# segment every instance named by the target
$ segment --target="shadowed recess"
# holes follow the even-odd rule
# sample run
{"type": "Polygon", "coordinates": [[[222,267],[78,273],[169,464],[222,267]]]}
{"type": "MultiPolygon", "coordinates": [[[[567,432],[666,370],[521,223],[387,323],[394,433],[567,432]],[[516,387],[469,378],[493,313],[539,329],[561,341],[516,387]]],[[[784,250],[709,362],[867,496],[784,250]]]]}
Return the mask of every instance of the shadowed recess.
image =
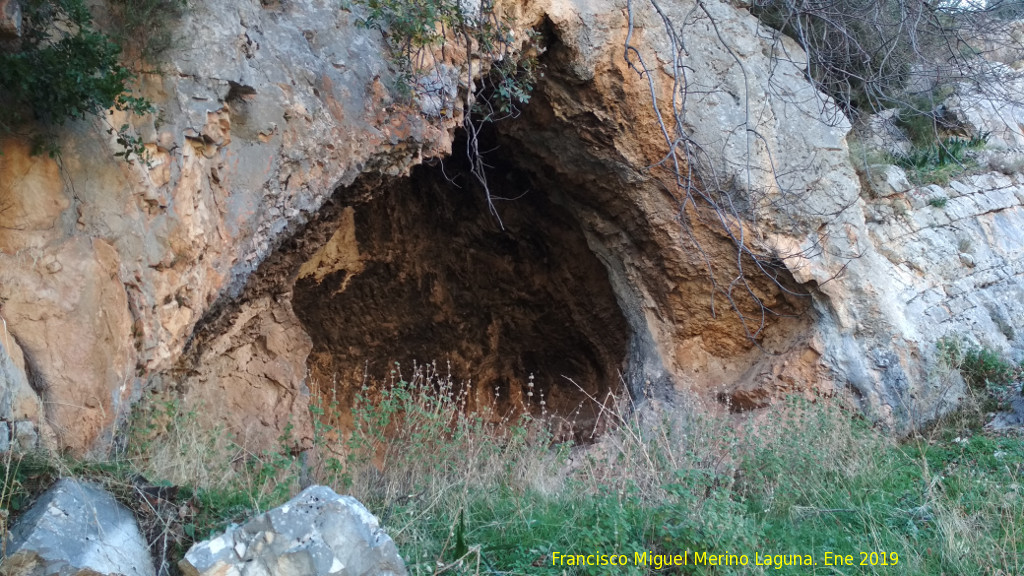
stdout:
{"type": "Polygon", "coordinates": [[[485,197],[454,158],[442,165],[416,167],[409,178],[391,180],[374,200],[342,209],[333,237],[302,266],[294,290],[293,307],[314,342],[309,364],[314,389],[335,391],[345,405],[368,376],[370,383],[388,378],[396,360],[407,378],[413,362],[434,362],[446,374],[449,362],[455,382],[470,382],[468,408],[496,407],[499,415],[527,408],[537,414],[543,397],[547,411],[585,424],[593,419],[597,406],[587,397],[601,398],[618,389],[630,331],[615,300],[604,266],[590,250],[576,220],[545,191],[536,187],[524,173],[503,164],[493,167],[489,176],[493,195],[511,199],[497,202],[504,229],[488,211],[485,197]],[[529,375],[534,374],[534,397],[527,397],[529,375]]]}

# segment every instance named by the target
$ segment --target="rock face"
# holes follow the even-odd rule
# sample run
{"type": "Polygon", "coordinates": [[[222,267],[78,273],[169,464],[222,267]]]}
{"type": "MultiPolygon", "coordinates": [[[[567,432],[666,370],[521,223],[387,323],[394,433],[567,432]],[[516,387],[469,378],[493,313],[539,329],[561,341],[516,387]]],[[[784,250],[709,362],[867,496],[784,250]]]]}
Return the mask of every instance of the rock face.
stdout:
{"type": "MultiPolygon", "coordinates": [[[[417,198],[420,172],[405,180],[411,166],[450,154],[464,111],[446,112],[434,97],[400,99],[379,33],[354,26],[356,16],[330,2],[228,0],[191,7],[175,27],[181,42],[164,55],[160,75],[145,75],[141,89],[160,111],[134,123],[152,158],[150,165],[114,161],[115,142],[95,126],[80,123],[63,135],[61,161],[29,155],[26,142],[0,142],[0,301],[4,422],[32,422],[45,442],[78,452],[101,447],[143,389],[174,388],[248,444],[267,446],[289,429],[299,448],[310,442],[308,369],[322,381],[361,364],[360,355],[425,360],[455,358],[481,388],[507,387],[511,399],[531,372],[549,371],[548,393],[576,402],[564,377],[579,379],[589,394],[627,385],[634,394],[697,394],[745,411],[788,393],[832,395],[847,390],[873,418],[902,429],[934,416],[956,402],[957,386],[936,379],[935,340],[945,334],[966,334],[1018,357],[1022,354],[1021,200],[1018,175],[988,174],[936,189],[913,189],[888,167],[863,188],[847,157],[847,123],[831,102],[807,83],[801,49],[727,1],[670,3],[662,8],[675,27],[671,36],[652,5],[618,0],[536,0],[508,2],[500,8],[517,22],[516,39],[534,30],[543,74],[522,114],[487,133],[495,189],[523,201],[500,201],[510,232],[489,221],[470,178],[461,189],[435,178],[428,198],[417,198]],[[421,222],[433,209],[444,212],[437,222],[421,222]],[[941,210],[926,200],[949,198],[941,210]]],[[[467,88],[457,52],[426,81],[448,96],[467,88]]],[[[1016,120],[999,136],[1008,147],[1018,145],[1016,120]]]]}
{"type": "MultiPolygon", "coordinates": [[[[863,357],[867,365],[877,367],[892,376],[880,391],[876,384],[862,386],[861,393],[868,397],[878,393],[891,395],[890,403],[906,417],[919,422],[934,417],[934,413],[914,412],[925,407],[941,410],[956,404],[962,389],[922,370],[916,359],[934,356],[934,342],[941,337],[969,336],[977,339],[985,346],[1016,357],[1024,347],[1024,337],[1018,331],[1024,317],[1022,269],[1024,254],[1024,185],[1021,175],[1007,176],[1000,173],[988,173],[959,179],[944,187],[934,185],[907,189],[888,198],[876,198],[865,203],[867,240],[879,256],[869,269],[852,268],[845,299],[866,312],[876,312],[859,321],[859,331],[901,335],[907,347],[903,353],[876,348],[863,357]],[[899,398],[908,392],[917,396],[899,398]],[[875,305],[866,307],[868,297],[875,305]],[[927,384],[913,387],[914,381],[927,384]]],[[[856,362],[846,360],[849,381],[856,382],[856,362]]]]}
{"type": "MultiPolygon", "coordinates": [[[[41,401],[29,384],[25,374],[24,356],[21,350],[6,331],[0,339],[0,380],[5,384],[0,391],[0,453],[12,448],[20,452],[29,452],[39,448],[39,425],[46,426],[41,401]]],[[[53,445],[52,438],[46,444],[53,445]]],[[[44,432],[50,432],[47,427],[44,432]]]]}
{"type": "MultiPolygon", "coordinates": [[[[390,78],[379,33],[355,28],[352,15],[333,4],[310,0],[277,4],[235,0],[190,8],[175,28],[176,45],[162,57],[161,74],[143,77],[141,90],[159,110],[145,119],[110,117],[110,123],[134,122],[151,155],[151,165],[119,163],[112,155],[119,147],[100,127],[83,121],[61,136],[61,161],[28,154],[29,143],[8,139],[0,143],[0,296],[8,337],[23,351],[28,381],[46,411],[44,425],[52,430],[58,446],[80,452],[103,446],[115,420],[126,415],[130,400],[173,368],[197,323],[219,298],[237,295],[249,274],[289,232],[301,226],[339,186],[350,183],[363,171],[400,173],[424,156],[440,156],[450,148],[450,136],[442,122],[429,123],[416,109],[394,102],[382,83],[390,78]]],[[[304,351],[295,349],[294,374],[260,371],[250,378],[241,370],[231,385],[252,389],[278,411],[291,411],[293,392],[302,388],[304,351]],[[280,388],[274,378],[288,379],[280,388]]],[[[281,412],[259,426],[263,438],[276,439],[290,415],[281,412]]],[[[307,418],[304,408],[296,407],[293,421],[307,418]]]]}
{"type": "Polygon", "coordinates": [[[16,38],[21,36],[22,28],[22,17],[20,0],[0,0],[0,38],[16,38]]]}
{"type": "Polygon", "coordinates": [[[215,538],[194,545],[179,564],[185,576],[371,576],[404,576],[407,572],[392,540],[379,526],[378,520],[351,496],[340,496],[327,487],[311,486],[285,504],[234,528],[215,538]]]}
{"type": "Polygon", "coordinates": [[[132,576],[154,576],[154,570],[147,543],[140,531],[131,512],[118,503],[110,494],[96,487],[70,479],[63,479],[43,495],[12,529],[6,549],[7,556],[0,567],[0,572],[6,576],[68,576],[94,574],[132,576]]]}

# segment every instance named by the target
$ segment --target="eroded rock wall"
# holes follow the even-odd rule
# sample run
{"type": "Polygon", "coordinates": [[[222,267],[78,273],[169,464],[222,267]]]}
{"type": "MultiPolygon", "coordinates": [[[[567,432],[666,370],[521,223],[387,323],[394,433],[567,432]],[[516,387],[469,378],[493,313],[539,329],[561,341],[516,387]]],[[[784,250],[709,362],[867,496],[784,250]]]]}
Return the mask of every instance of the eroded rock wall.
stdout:
{"type": "MultiPolygon", "coordinates": [[[[850,126],[832,103],[804,80],[805,57],[799,47],[727,3],[668,4],[660,15],[641,3],[632,3],[633,34],[610,21],[627,6],[587,2],[568,12],[546,9],[559,44],[541,93],[546,105],[529,109],[525,121],[510,125],[505,133],[531,155],[529,160],[569,197],[590,235],[592,247],[607,264],[622,307],[633,328],[633,364],[648,378],[662,369],[677,389],[700,393],[721,390],[716,396],[746,410],[793,391],[823,395],[847,390],[869,416],[902,431],[955,407],[963,390],[958,377],[946,378],[935,351],[936,340],[948,334],[967,334],[1017,357],[1023,353],[1013,327],[1024,321],[1020,309],[1019,234],[1015,232],[1020,202],[1008,177],[991,174],[953,183],[943,194],[950,197],[947,213],[921,200],[939,191],[901,189],[906,205],[878,222],[880,202],[852,169],[846,139],[850,126]],[[698,152],[687,157],[705,163],[694,170],[705,190],[718,189],[740,209],[702,215],[680,190],[657,182],[668,146],[653,114],[651,92],[661,104],[660,123],[671,130],[676,112],[698,152]],[[726,230],[747,232],[749,247],[772,247],[763,275],[750,261],[737,257],[736,240],[724,238],[726,230]],[[642,76],[627,68],[623,54],[628,42],[656,73],[642,76]],[[723,285],[736,283],[744,266],[749,290],[737,290],[731,311],[723,285]],[[685,105],[670,108],[672,82],[685,80],[685,105]],[[661,16],[672,19],[682,50],[674,55],[661,16]],[[714,271],[701,260],[706,253],[720,267],[714,271]],[[685,74],[672,75],[673,61],[685,67],[685,74]],[[973,245],[982,257],[959,253],[973,245]],[[758,323],[759,308],[768,310],[765,323],[758,323]],[[682,219],[690,220],[690,232],[680,232],[682,219]],[[729,220],[733,216],[744,219],[743,228],[729,220]]],[[[987,122],[1006,122],[1013,133],[1016,120],[989,116],[987,122]]]]}
{"type": "MultiPolygon", "coordinates": [[[[892,198],[864,190],[848,159],[846,119],[806,81],[801,49],[734,5],[717,1],[664,3],[681,43],[670,43],[661,15],[644,2],[534,0],[503,3],[503,11],[541,35],[543,74],[522,117],[498,126],[496,153],[560,212],[565,227],[577,229],[600,264],[624,324],[610,327],[624,343],[623,378],[634,393],[697,394],[751,410],[789,392],[830,395],[849,389],[867,413],[900,429],[934,415],[955,403],[956,385],[937,384],[934,341],[945,333],[969,332],[1017,355],[1021,353],[1020,196],[1017,176],[986,175],[936,190],[893,190],[908,205],[897,212],[892,198]],[[698,153],[682,158],[682,188],[664,164],[678,110],[680,130],[698,153]],[[736,209],[719,214],[694,201],[693,190],[711,191],[736,209]],[[943,211],[918,200],[941,193],[950,198],[943,211]],[[747,246],[771,257],[753,260],[734,241],[741,233],[747,246]],[[672,87],[683,70],[685,100],[672,87]],[[641,55],[650,72],[635,69],[641,55]]],[[[228,0],[192,6],[175,30],[181,40],[141,88],[160,110],[137,127],[154,159],[150,166],[114,161],[115,143],[99,124],[78,123],[63,136],[60,160],[30,156],[24,143],[5,141],[0,159],[0,284],[8,397],[19,399],[6,420],[38,418],[53,444],[80,452],[100,444],[139,391],[150,386],[175,387],[224,419],[238,435],[266,443],[292,424],[299,444],[309,436],[306,370],[311,349],[310,319],[296,315],[295,282],[334,282],[341,292],[374,262],[386,262],[387,235],[343,229],[382,193],[380,174],[396,177],[423,160],[449,154],[460,112],[449,118],[428,98],[404,106],[390,95],[391,72],[378,32],[357,28],[338,2],[311,0],[276,3],[228,0]]]]}
{"type": "MultiPolygon", "coordinates": [[[[31,383],[43,405],[57,445],[80,452],[96,445],[127,410],[127,401],[155,376],[179,380],[173,369],[196,325],[216,301],[239,294],[249,275],[289,232],[302,225],[340,185],[351,183],[363,171],[400,173],[423,157],[443,155],[451,145],[444,120],[427,121],[419,110],[395,104],[383,84],[390,76],[379,33],[354,27],[352,15],[335,2],[303,1],[270,5],[244,0],[192,5],[172,31],[178,40],[142,80],[141,93],[152,100],[158,111],[143,120],[120,117],[77,123],[61,136],[59,160],[28,154],[27,143],[5,140],[0,161],[0,299],[8,336],[22,350],[31,383]],[[119,149],[105,127],[133,121],[152,156],[152,165],[122,163],[112,155],[119,149]]],[[[270,367],[246,383],[262,401],[274,406],[301,382],[302,373],[279,376],[288,382],[282,390],[266,384],[270,367]]]]}

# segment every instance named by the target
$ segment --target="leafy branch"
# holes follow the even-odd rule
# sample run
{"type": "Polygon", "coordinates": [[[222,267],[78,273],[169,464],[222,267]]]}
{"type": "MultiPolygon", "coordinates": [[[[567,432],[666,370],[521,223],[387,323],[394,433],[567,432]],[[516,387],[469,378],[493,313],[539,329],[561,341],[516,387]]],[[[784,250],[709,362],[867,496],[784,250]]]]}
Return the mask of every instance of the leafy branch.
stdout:
{"type": "MultiPolygon", "coordinates": [[[[132,94],[129,85],[135,77],[120,61],[121,48],[105,34],[94,29],[91,15],[82,0],[25,0],[23,7],[23,35],[15,46],[0,49],[0,133],[14,134],[27,125],[43,126],[42,133],[30,128],[28,134],[34,141],[36,151],[47,151],[53,156],[57,151],[51,128],[92,115],[100,115],[110,108],[142,116],[154,110],[147,99],[132,94]]],[[[132,152],[138,154],[137,148],[117,155],[128,159],[132,152]]],[[[120,130],[118,134],[127,136],[128,130],[120,130]]]]}

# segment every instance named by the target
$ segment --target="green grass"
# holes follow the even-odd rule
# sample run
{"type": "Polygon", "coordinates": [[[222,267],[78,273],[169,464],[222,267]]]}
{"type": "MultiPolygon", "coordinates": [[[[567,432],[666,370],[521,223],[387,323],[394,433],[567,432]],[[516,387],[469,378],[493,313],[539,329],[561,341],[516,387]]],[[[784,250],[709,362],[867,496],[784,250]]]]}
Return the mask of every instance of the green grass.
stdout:
{"type": "MultiPolygon", "coordinates": [[[[1024,443],[1017,437],[993,437],[976,428],[962,437],[939,425],[901,442],[873,429],[856,415],[827,404],[794,400],[774,410],[769,427],[731,419],[693,417],[685,426],[667,413],[659,426],[643,425],[621,414],[618,427],[588,451],[566,448],[518,427],[538,426],[536,421],[520,421],[487,452],[431,474],[428,484],[415,485],[414,498],[394,497],[406,492],[380,489],[403,476],[405,465],[378,460],[372,486],[354,480],[347,486],[381,515],[415,574],[433,574],[441,567],[450,573],[538,573],[552,569],[579,574],[608,573],[609,566],[552,566],[552,554],[626,554],[631,564],[614,571],[629,574],[659,573],[653,566],[635,566],[635,553],[688,554],[692,565],[667,569],[685,574],[772,574],[770,566],[693,566],[695,552],[747,554],[751,564],[755,553],[810,555],[819,573],[882,574],[894,571],[893,566],[861,566],[860,552],[885,552],[887,561],[898,560],[899,574],[974,574],[978,567],[993,567],[1019,574],[1024,504],[1017,482],[1024,443]],[[824,566],[826,553],[852,555],[856,567],[824,566]]],[[[444,418],[453,436],[487,443],[461,424],[453,398],[444,418]]],[[[402,456],[430,461],[439,448],[420,446],[402,456]]],[[[377,450],[399,453],[392,441],[382,438],[377,450]]],[[[404,401],[416,401],[414,390],[404,401]]],[[[374,412],[372,401],[362,409],[374,412]]]]}
{"type": "Polygon", "coordinates": [[[946,184],[953,178],[977,166],[977,162],[972,157],[970,152],[984,147],[988,140],[988,134],[967,139],[952,137],[937,139],[925,144],[915,144],[913,148],[905,154],[897,154],[891,159],[894,164],[906,170],[909,179],[916,184],[946,184]]]}
{"type": "Polygon", "coordinates": [[[300,473],[356,496],[379,516],[414,574],[776,574],[775,567],[755,564],[755,557],[808,556],[818,565],[783,569],[793,574],[1020,574],[1024,567],[1024,499],[1019,481],[1024,468],[1024,440],[1017,436],[994,436],[975,426],[979,419],[957,413],[900,442],[873,428],[857,414],[825,401],[789,400],[752,417],[708,415],[707,410],[665,411],[652,407],[641,422],[633,411],[621,409],[609,415],[615,425],[593,444],[585,447],[561,442],[565,423],[538,409],[531,417],[485,407],[467,414],[468,393],[431,366],[417,366],[405,380],[398,369],[389,381],[361,390],[349,412],[326,400],[315,404],[317,453],[302,472],[301,462],[285,448],[256,455],[243,452],[220,430],[205,438],[197,427],[196,413],[160,396],[139,411],[122,458],[111,463],[65,463],[40,469],[8,462],[5,506],[17,513],[31,499],[25,489],[62,474],[83,475],[106,482],[121,499],[131,502],[130,477],[142,471],[152,483],[176,484],[174,515],[153,520],[137,502],[133,507],[145,522],[173,536],[166,558],[172,565],[193,542],[282,501],[298,490],[300,473]],[[626,555],[623,567],[559,565],[555,555],[626,555]],[[747,566],[694,565],[695,554],[746,555],[747,566]],[[686,555],[687,566],[636,565],[637,554],[686,555]],[[177,459],[200,459],[217,473],[199,477],[195,465],[170,466],[177,459]],[[854,566],[825,566],[826,554],[850,555],[854,566]],[[869,565],[880,554],[897,566],[869,565]]]}
{"type": "MultiPolygon", "coordinates": [[[[466,542],[492,571],[519,574],[551,569],[552,553],[624,553],[633,561],[637,552],[675,554],[704,552],[746,554],[753,564],[754,553],[810,555],[822,573],[884,574],[893,567],[861,566],[860,552],[885,552],[889,560],[897,559],[901,574],[972,574],[978,565],[1002,567],[1010,573],[1019,573],[1017,562],[1023,543],[1019,533],[1024,505],[1015,483],[1022,443],[1018,438],[990,438],[978,433],[965,443],[915,438],[903,444],[893,442],[842,411],[796,403],[788,407],[790,418],[769,438],[736,444],[739,460],[719,470],[699,466],[701,454],[675,454],[686,463],[676,471],[661,470],[662,481],[652,486],[622,478],[600,480],[580,472],[552,493],[521,486],[509,479],[497,488],[472,488],[425,520],[415,506],[402,506],[389,517],[389,524],[405,527],[396,536],[414,574],[432,574],[439,562],[446,565],[454,561],[449,536],[457,518],[455,511],[466,510],[466,542]],[[852,554],[858,566],[832,569],[824,566],[826,554],[852,554]]],[[[770,573],[770,566],[713,567],[689,565],[678,570],[686,574],[737,574],[770,573]]],[[[654,567],[630,565],[616,570],[628,574],[656,574],[654,567]]],[[[560,567],[570,573],[607,573],[608,567],[560,567]]],[[[476,554],[457,573],[477,573],[476,554]]],[[[599,465],[644,466],[643,462],[623,461],[599,465]]]]}

